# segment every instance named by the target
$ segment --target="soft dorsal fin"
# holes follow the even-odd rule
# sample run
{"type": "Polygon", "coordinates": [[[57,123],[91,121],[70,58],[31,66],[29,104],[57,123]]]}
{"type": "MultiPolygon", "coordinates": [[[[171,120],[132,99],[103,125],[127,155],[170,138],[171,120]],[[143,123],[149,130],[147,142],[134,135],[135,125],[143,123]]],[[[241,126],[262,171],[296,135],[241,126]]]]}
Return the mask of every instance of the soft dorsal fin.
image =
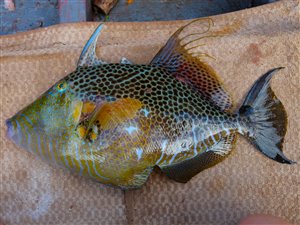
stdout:
{"type": "Polygon", "coordinates": [[[77,66],[91,66],[105,64],[107,63],[97,58],[95,50],[97,41],[102,29],[103,29],[104,25],[102,22],[96,29],[87,42],[84,48],[83,49],[78,61],[77,66]]]}
{"type": "Polygon", "coordinates": [[[227,110],[231,109],[233,103],[229,95],[218,78],[214,70],[208,65],[200,60],[200,57],[211,57],[207,54],[197,51],[197,47],[205,45],[198,42],[206,38],[216,37],[221,36],[217,33],[209,32],[213,21],[210,19],[199,19],[191,22],[177,30],[171,37],[163,48],[158,53],[151,62],[151,64],[161,66],[167,69],[180,80],[189,83],[193,86],[208,100],[217,106],[222,110],[227,110]],[[179,37],[183,30],[193,23],[198,21],[205,21],[207,25],[206,28],[203,32],[195,33],[191,32],[186,34],[181,38],[179,37]]]}

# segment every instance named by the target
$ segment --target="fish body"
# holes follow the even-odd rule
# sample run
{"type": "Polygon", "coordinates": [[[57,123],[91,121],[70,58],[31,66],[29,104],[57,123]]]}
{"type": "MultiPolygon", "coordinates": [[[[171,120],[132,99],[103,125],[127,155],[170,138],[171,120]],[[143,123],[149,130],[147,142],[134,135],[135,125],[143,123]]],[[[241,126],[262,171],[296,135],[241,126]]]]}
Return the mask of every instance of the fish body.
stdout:
{"type": "Polygon", "coordinates": [[[124,58],[120,64],[109,64],[96,58],[95,49],[97,38],[104,25],[100,25],[87,43],[80,57],[77,69],[56,84],[34,102],[7,121],[8,135],[15,143],[47,160],[76,172],[93,178],[103,183],[118,186],[125,189],[139,187],[144,184],[155,166],[157,166],[172,179],[181,182],[186,182],[199,172],[212,166],[225,159],[233,148],[238,133],[246,136],[259,150],[270,158],[283,163],[293,163],[282,154],[282,143],[286,128],[286,114],[282,105],[269,87],[269,80],[278,69],[271,70],[259,79],[250,91],[241,109],[237,113],[232,113],[232,101],[220,82],[212,68],[184,49],[180,43],[178,35],[184,28],[179,29],[170,39],[149,65],[135,65],[124,58]]]}

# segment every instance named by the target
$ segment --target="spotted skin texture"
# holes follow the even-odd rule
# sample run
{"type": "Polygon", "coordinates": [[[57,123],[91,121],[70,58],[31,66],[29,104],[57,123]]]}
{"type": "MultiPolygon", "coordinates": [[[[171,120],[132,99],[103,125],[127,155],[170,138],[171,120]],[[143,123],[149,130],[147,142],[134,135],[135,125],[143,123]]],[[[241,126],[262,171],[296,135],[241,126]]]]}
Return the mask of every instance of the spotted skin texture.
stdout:
{"type": "Polygon", "coordinates": [[[16,130],[20,125],[20,130],[12,139],[22,138],[21,146],[34,152],[42,158],[81,174],[91,177],[103,183],[115,185],[126,188],[137,187],[143,185],[155,165],[163,168],[193,157],[205,151],[224,137],[236,131],[237,127],[237,116],[223,112],[196,92],[194,87],[177,79],[165,68],[153,65],[105,64],[92,67],[81,67],[56,84],[37,101],[17,114],[13,120],[16,130]],[[53,122],[51,126],[46,126],[49,121],[53,122]],[[38,117],[39,113],[43,113],[43,118],[38,117]],[[33,127],[29,124],[39,124],[33,127]],[[56,105],[59,101],[63,105],[56,105]],[[61,120],[56,119],[61,115],[61,120]],[[64,86],[62,91],[60,86],[64,86]]]}
{"type": "MultiPolygon", "coordinates": [[[[204,151],[210,146],[237,129],[235,125],[237,120],[235,116],[230,115],[219,110],[212,104],[206,101],[189,85],[178,80],[162,67],[147,65],[135,65],[105,64],[105,65],[78,69],[66,78],[69,87],[68,92],[76,98],[85,103],[103,106],[111,103],[112,111],[116,110],[118,115],[127,110],[135,107],[129,119],[118,121],[115,115],[112,119],[111,123],[121,122],[117,125],[113,125],[111,129],[99,126],[99,120],[104,119],[103,117],[98,120],[92,121],[93,125],[89,125],[89,127],[97,126],[97,138],[93,140],[85,140],[98,149],[95,153],[95,158],[100,157],[99,170],[109,178],[109,184],[113,181],[115,185],[130,186],[137,186],[141,184],[136,181],[136,176],[148,176],[155,164],[162,167],[190,158],[204,151]],[[133,106],[128,99],[133,99],[139,103],[140,107],[133,106]],[[121,101],[125,103],[117,108],[113,104],[121,101]],[[132,185],[129,177],[133,176],[132,185]]],[[[92,128],[87,132],[93,132],[92,128]]],[[[86,123],[83,118],[82,124],[86,123]]]]}

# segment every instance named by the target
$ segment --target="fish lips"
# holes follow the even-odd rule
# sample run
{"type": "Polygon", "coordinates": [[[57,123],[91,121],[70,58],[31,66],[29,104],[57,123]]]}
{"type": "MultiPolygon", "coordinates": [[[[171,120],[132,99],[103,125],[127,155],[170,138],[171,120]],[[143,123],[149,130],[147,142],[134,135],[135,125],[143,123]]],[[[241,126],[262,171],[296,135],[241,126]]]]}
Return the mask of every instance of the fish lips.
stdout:
{"type": "Polygon", "coordinates": [[[6,134],[9,139],[13,139],[13,137],[15,134],[15,127],[14,127],[12,122],[11,119],[7,119],[6,122],[7,130],[6,134]]]}
{"type": "Polygon", "coordinates": [[[7,128],[6,134],[7,138],[14,142],[15,144],[19,145],[20,139],[20,134],[21,136],[20,132],[22,132],[18,128],[17,122],[15,121],[14,117],[11,118],[6,120],[6,124],[7,128]]]}

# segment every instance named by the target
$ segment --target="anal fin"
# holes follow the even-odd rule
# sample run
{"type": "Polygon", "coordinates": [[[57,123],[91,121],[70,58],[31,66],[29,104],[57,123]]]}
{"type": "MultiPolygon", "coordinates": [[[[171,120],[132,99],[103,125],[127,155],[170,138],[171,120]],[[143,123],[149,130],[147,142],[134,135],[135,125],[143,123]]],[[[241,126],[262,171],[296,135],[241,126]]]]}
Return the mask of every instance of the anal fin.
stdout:
{"type": "Polygon", "coordinates": [[[210,147],[204,152],[199,154],[193,158],[175,164],[170,166],[162,167],[161,170],[170,178],[178,182],[185,183],[189,181],[192,177],[196,175],[200,172],[213,166],[224,160],[229,155],[231,151],[234,147],[236,136],[235,132],[228,136],[221,138],[219,142],[215,144],[210,147]]]}

